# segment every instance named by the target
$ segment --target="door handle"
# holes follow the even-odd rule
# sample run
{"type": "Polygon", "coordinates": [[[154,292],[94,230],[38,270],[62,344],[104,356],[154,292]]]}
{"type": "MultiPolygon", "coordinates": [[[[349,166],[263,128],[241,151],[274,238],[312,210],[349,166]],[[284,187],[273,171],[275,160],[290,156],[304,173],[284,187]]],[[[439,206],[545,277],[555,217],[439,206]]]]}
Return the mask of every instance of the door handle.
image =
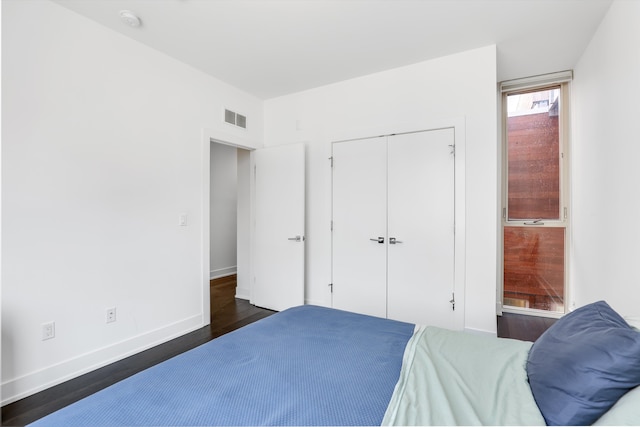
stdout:
{"type": "Polygon", "coordinates": [[[297,236],[288,238],[288,240],[293,241],[300,242],[304,241],[304,236],[296,235],[297,236]]]}
{"type": "Polygon", "coordinates": [[[390,237],[389,240],[389,244],[399,244],[404,242],[400,241],[393,237],[390,237]]]}
{"type": "Polygon", "coordinates": [[[377,238],[370,238],[370,240],[378,243],[383,244],[384,242],[384,237],[379,237],[377,238]]]}

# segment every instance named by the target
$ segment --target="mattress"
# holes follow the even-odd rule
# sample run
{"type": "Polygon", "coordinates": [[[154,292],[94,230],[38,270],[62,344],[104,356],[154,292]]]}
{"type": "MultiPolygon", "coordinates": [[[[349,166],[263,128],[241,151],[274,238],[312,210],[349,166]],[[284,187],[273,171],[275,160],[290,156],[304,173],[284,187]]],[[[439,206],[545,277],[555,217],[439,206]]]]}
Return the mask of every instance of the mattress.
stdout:
{"type": "Polygon", "coordinates": [[[37,421],[32,426],[108,426],[295,425],[380,425],[399,377],[405,348],[414,331],[414,325],[332,309],[308,305],[288,309],[216,339],[139,373],[37,421]]]}

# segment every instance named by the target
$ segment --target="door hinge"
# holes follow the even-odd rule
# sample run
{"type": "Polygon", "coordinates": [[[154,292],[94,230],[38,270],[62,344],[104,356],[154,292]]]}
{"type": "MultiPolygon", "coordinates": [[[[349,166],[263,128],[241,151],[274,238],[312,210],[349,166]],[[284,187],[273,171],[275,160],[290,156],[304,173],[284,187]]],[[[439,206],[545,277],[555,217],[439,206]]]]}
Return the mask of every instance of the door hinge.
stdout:
{"type": "Polygon", "coordinates": [[[333,283],[331,283],[327,285],[330,287],[330,292],[333,293],[333,283]]]}
{"type": "Polygon", "coordinates": [[[452,299],[448,302],[452,304],[452,311],[455,311],[455,293],[452,292],[452,299]]]}
{"type": "Polygon", "coordinates": [[[328,158],[330,161],[330,166],[332,169],[334,165],[333,160],[333,156],[328,158]]]}
{"type": "Polygon", "coordinates": [[[331,220],[330,225],[330,230],[333,231],[333,220],[331,220]]]}
{"type": "Polygon", "coordinates": [[[568,211],[567,207],[564,207],[563,210],[564,219],[566,220],[568,217],[568,211]]]}
{"type": "Polygon", "coordinates": [[[455,144],[449,144],[451,145],[447,145],[451,148],[450,154],[454,155],[455,158],[455,144]]]}

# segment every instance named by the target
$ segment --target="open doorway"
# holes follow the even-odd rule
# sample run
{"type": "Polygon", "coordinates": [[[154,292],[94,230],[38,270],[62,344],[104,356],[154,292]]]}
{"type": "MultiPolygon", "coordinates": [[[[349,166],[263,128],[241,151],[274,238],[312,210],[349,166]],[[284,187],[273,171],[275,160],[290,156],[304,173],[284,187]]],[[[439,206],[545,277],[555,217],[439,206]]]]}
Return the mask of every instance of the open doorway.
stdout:
{"type": "Polygon", "coordinates": [[[225,144],[211,141],[210,146],[210,157],[209,239],[210,245],[209,264],[211,319],[235,304],[236,298],[249,299],[248,279],[249,275],[248,257],[250,242],[249,204],[250,196],[250,159],[248,150],[225,144]]]}

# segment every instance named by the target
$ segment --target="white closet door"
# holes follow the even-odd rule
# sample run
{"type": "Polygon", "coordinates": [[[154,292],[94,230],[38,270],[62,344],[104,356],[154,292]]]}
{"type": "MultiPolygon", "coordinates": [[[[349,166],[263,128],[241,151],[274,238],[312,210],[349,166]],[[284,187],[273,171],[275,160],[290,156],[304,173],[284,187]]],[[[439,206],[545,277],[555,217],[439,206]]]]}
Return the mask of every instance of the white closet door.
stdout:
{"type": "Polygon", "coordinates": [[[454,158],[453,152],[454,136],[453,128],[398,135],[389,138],[388,149],[388,218],[389,239],[388,260],[388,318],[414,323],[455,328],[454,317],[460,313],[454,313],[450,302],[454,288],[454,158]]]}
{"type": "Polygon", "coordinates": [[[332,304],[335,308],[386,318],[386,184],[386,138],[373,138],[333,144],[333,235],[332,258],[333,283],[332,304]]]}
{"type": "Polygon", "coordinates": [[[295,306],[304,304],[305,204],[305,156],[303,143],[255,150],[254,152],[255,168],[255,207],[254,276],[251,302],[258,306],[279,311],[295,306]]]}

